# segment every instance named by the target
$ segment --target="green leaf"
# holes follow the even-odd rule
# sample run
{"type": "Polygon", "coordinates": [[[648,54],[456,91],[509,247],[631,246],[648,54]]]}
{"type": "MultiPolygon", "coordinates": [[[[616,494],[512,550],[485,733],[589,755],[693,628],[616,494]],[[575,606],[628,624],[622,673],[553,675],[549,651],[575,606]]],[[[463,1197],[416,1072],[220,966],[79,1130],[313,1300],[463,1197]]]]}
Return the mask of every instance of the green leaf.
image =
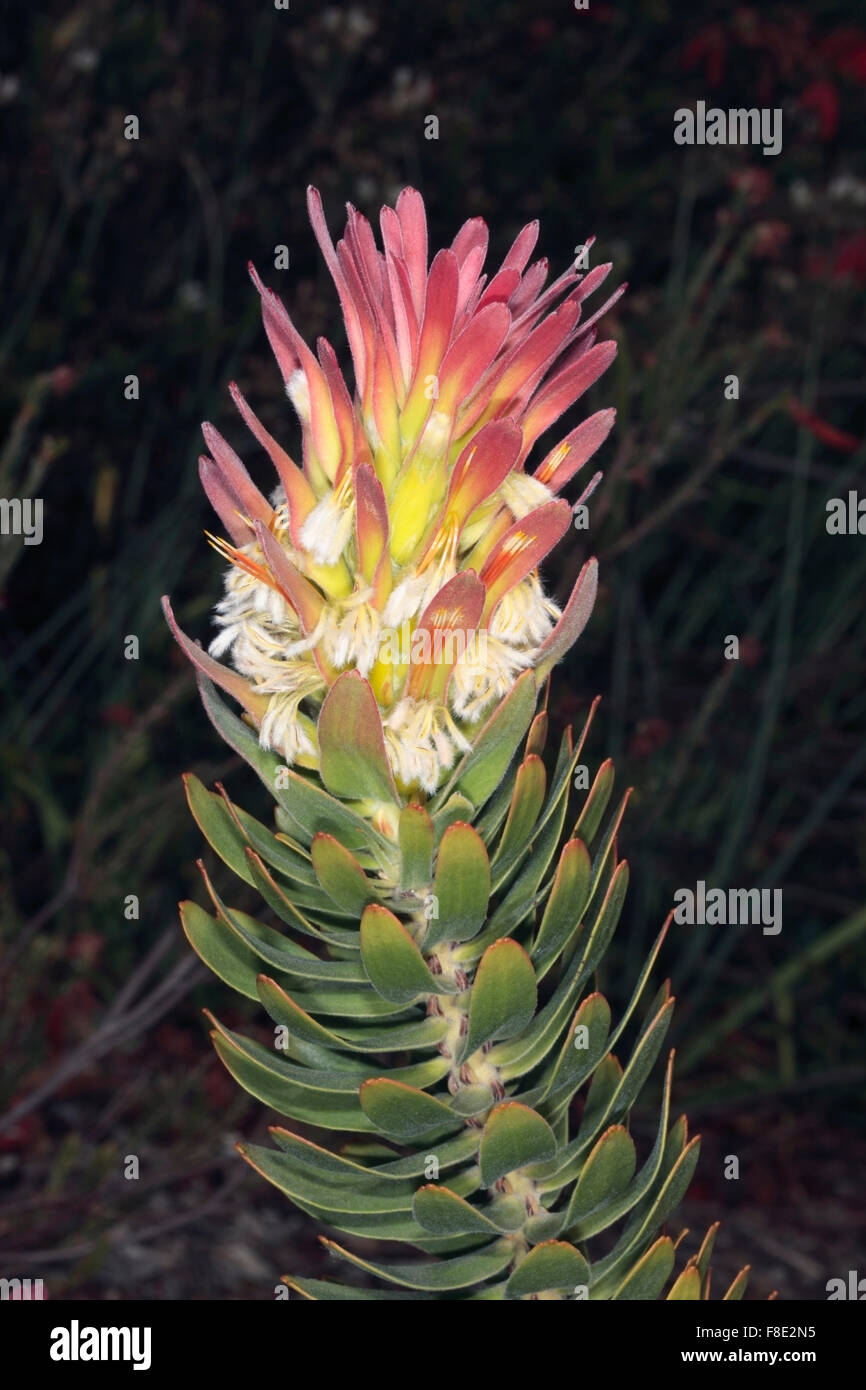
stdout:
{"type": "Polygon", "coordinates": [[[462,1126],[463,1120],[444,1102],[417,1088],[383,1077],[365,1082],[360,1086],[359,1097],[361,1109],[379,1133],[404,1142],[410,1142],[423,1137],[453,1132],[462,1126]]]}
{"type": "Polygon", "coordinates": [[[340,1046],[352,1051],[375,1052],[422,1050],[428,1051],[441,1041],[448,1029],[448,1020],[444,1017],[431,1017],[404,1023],[357,1027],[342,1025],[338,1028],[340,1046]]]}
{"type": "Polygon", "coordinates": [[[434,1237],[425,1232],[411,1214],[360,1214],[339,1212],[293,1196],[293,1203],[312,1218],[318,1226],[327,1225],[347,1235],[358,1236],[368,1240],[402,1242],[431,1253],[448,1255],[479,1247],[486,1239],[477,1235],[458,1237],[434,1237]]]}
{"type": "Polygon", "coordinates": [[[455,1113],[465,1117],[478,1116],[489,1111],[494,1098],[491,1087],[488,1083],[472,1083],[463,1086],[451,1099],[450,1104],[455,1113]]]}
{"type": "Polygon", "coordinates": [[[657,1057],[670,1024],[674,1003],[670,998],[657,1013],[653,1013],[650,1025],[641,1035],[630,1058],[619,1085],[610,1103],[609,1111],[605,1118],[619,1118],[628,1112],[638,1095],[657,1057]]]}
{"type": "Polygon", "coordinates": [[[188,803],[194,819],[211,847],[236,875],[249,884],[253,884],[246,858],[244,841],[223,800],[218,794],[209,792],[201,781],[191,773],[186,773],[183,778],[188,803]]]}
{"type": "Polygon", "coordinates": [[[636,1152],[634,1142],[623,1126],[611,1126],[600,1138],[590,1153],[571,1198],[564,1225],[580,1239],[580,1222],[596,1209],[613,1201],[625,1191],[633,1178],[636,1166],[636,1152]]]}
{"type": "MultiPolygon", "coordinates": [[[[345,1232],[370,1238],[429,1243],[442,1250],[465,1247],[465,1243],[447,1235],[432,1240],[411,1214],[414,1192],[412,1182],[347,1183],[339,1178],[297,1164],[287,1153],[244,1143],[238,1146],[240,1153],[251,1166],[304,1210],[310,1212],[318,1221],[333,1225],[345,1232]]],[[[478,1188],[467,1175],[457,1175],[461,1190],[472,1191],[478,1188]]],[[[489,1241],[491,1233],[489,1229],[484,1233],[489,1241]]],[[[491,1234],[499,1235],[494,1227],[491,1234]]]]}
{"type": "MultiPolygon", "coordinates": [[[[239,993],[250,999],[258,999],[257,981],[260,968],[260,960],[222,920],[213,917],[191,900],[180,904],[181,923],[188,941],[201,960],[222,980],[239,993]]],[[[273,939],[280,940],[279,934],[268,928],[255,924],[263,932],[268,932],[273,939]]]]}
{"type": "Polygon", "coordinates": [[[479,1233],[495,1236],[501,1234],[496,1225],[478,1209],[447,1187],[436,1184],[429,1184],[417,1189],[412,1208],[416,1221],[427,1230],[437,1235],[459,1235],[479,1233]]]}
{"type": "Polygon", "coordinates": [[[631,795],[630,788],[622,798],[616,812],[610,821],[592,862],[591,876],[586,911],[591,910],[598,896],[606,892],[616,864],[616,837],[631,795]]]}
{"type": "Polygon", "coordinates": [[[654,942],[640,975],[637,980],[630,1000],[625,1011],[611,1036],[610,1049],[615,1046],[628,1023],[643,993],[653,969],[659,952],[666,936],[671,919],[668,917],[654,942]]]}
{"type": "Polygon", "coordinates": [[[257,979],[258,996],[268,1013],[275,1023],[282,1025],[306,1040],[326,1046],[341,1048],[344,1045],[339,1037],[318,1023],[297,1004],[295,1000],[272,979],[261,973],[257,979]]]}
{"type": "Polygon", "coordinates": [[[582,981],[589,978],[606,952],[618,924],[626,894],[629,880],[628,862],[622,859],[614,873],[589,936],[583,943],[583,951],[575,976],[582,981]]]}
{"type": "Polygon", "coordinates": [[[516,941],[506,938],[491,944],[479,963],[470,993],[468,1029],[460,1053],[461,1057],[470,1057],[487,1042],[510,1038],[522,1032],[534,1015],[537,997],[537,988],[532,964],[525,950],[516,941]]]}
{"type": "Polygon", "coordinates": [[[589,1089],[576,1141],[590,1143],[613,1109],[613,1099],[620,1085],[623,1073],[621,1065],[616,1057],[609,1053],[596,1068],[589,1089]]]}
{"type": "Polygon", "coordinates": [[[471,822],[474,816],[474,808],[471,802],[465,797],[458,793],[454,793],[449,797],[440,810],[433,814],[434,838],[435,847],[440,843],[443,835],[449,826],[458,821],[471,822]]]}
{"type": "Polygon", "coordinates": [[[723,1301],[738,1301],[743,1299],[747,1285],[750,1272],[750,1266],[745,1266],[737,1275],[723,1297],[723,1301]]]}
{"type": "Polygon", "coordinates": [[[542,709],[533,719],[527,737],[525,748],[526,756],[533,752],[539,756],[543,754],[546,745],[548,730],[548,715],[546,709],[542,709]]]}
{"type": "Polygon", "coordinates": [[[417,1013],[383,999],[370,990],[367,980],[361,988],[338,984],[331,985],[311,984],[301,989],[294,981],[289,982],[293,996],[311,1015],[323,1015],[346,1019],[360,1019],[366,1022],[375,1019],[385,1019],[408,1022],[417,1017],[417,1013]]]}
{"type": "MultiPolygon", "coordinates": [[[[338,1053],[319,1042],[311,1042],[296,1031],[289,1033],[286,1039],[285,1055],[293,1061],[305,1064],[291,1072],[297,1083],[314,1089],[342,1091],[354,1094],[361,1081],[377,1078],[381,1073],[381,1063],[375,1060],[371,1066],[369,1059],[338,1053]]],[[[437,1052],[418,1061],[393,1067],[388,1074],[391,1079],[424,1089],[432,1088],[449,1073],[449,1061],[437,1052]]]]}
{"type": "Polygon", "coordinates": [[[512,1261],[512,1251],[510,1244],[504,1242],[493,1242],[482,1250],[470,1254],[426,1264],[382,1264],[364,1259],[331,1241],[323,1240],[323,1244],[337,1256],[385,1280],[413,1289],[432,1291],[446,1291],[473,1286],[500,1273],[512,1261]]]}
{"type": "Polygon", "coordinates": [[[432,875],[432,860],[434,837],[434,824],[425,808],[414,803],[401,808],[398,826],[398,839],[400,848],[401,862],[399,883],[402,890],[409,891],[429,886],[432,875]]]}
{"type": "Polygon", "coordinates": [[[673,998],[653,1017],[651,1029],[646,1030],[635,1044],[634,1051],[612,1094],[607,1094],[606,1087],[599,1087],[598,1094],[594,1094],[594,1086],[589,1087],[587,1103],[577,1135],[577,1144],[589,1144],[609,1120],[619,1120],[627,1113],[652,1068],[670,1024],[673,998]]]}
{"type": "Polygon", "coordinates": [[[482,728],[469,751],[461,761],[446,785],[437,795],[432,804],[434,812],[439,810],[453,790],[457,789],[468,798],[474,807],[480,807],[499,785],[517,747],[531,722],[537,698],[533,672],[525,671],[517,680],[509,693],[500,703],[482,728]]]}
{"type": "Polygon", "coordinates": [[[391,1213],[410,1213],[414,1194],[414,1184],[410,1181],[367,1181],[351,1183],[336,1175],[299,1164],[288,1153],[243,1142],[238,1148],[243,1157],[264,1177],[286,1195],[297,1201],[327,1209],[333,1217],[352,1214],[383,1215],[391,1213]]]}
{"type": "Polygon", "coordinates": [[[518,751],[514,756],[504,776],[501,784],[488,800],[481,815],[476,815],[473,807],[467,801],[468,813],[460,818],[473,824],[486,845],[492,845],[505,820],[510,807],[514,781],[522,757],[518,751]]]}
{"type": "Polygon", "coordinates": [[[608,759],[599,768],[592,786],[587,795],[586,800],[570,837],[572,839],[581,838],[587,845],[591,843],[598,829],[608,804],[613,787],[615,774],[612,760],[608,759]]]}
{"type": "Polygon", "coordinates": [[[655,1061],[670,1020],[672,999],[653,1018],[651,1028],[642,1033],[635,1046],[627,1067],[624,1072],[617,1059],[610,1054],[597,1068],[592,1081],[577,1136],[569,1151],[578,1154],[588,1147],[606,1124],[621,1118],[626,1114],[655,1061]]]}
{"type": "Polygon", "coordinates": [[[689,1265],[679,1275],[667,1295],[667,1301],[701,1301],[701,1274],[695,1265],[689,1265]]]}
{"type": "Polygon", "coordinates": [[[610,1024],[610,1007],[602,995],[595,993],[586,997],[576,1012],[549,1080],[540,1089],[539,1099],[545,1100],[545,1110],[572,1096],[578,1088],[595,1069],[606,1051],[610,1024]]]}
{"type": "Polygon", "coordinates": [[[716,1222],[708,1229],[694,1262],[699,1272],[702,1284],[706,1293],[706,1283],[710,1268],[712,1253],[721,1222],[716,1222]]]}
{"type": "Polygon", "coordinates": [[[257,872],[250,860],[249,849],[253,850],[267,865],[292,881],[293,901],[296,907],[329,908],[328,898],[320,891],[309,857],[282,842],[262,824],[232,804],[223,788],[219,788],[220,794],[208,792],[201,782],[190,773],[184,777],[188,801],[194,818],[211,846],[225,863],[244,881],[257,887],[257,872]]]}
{"type": "Polygon", "coordinates": [[[594,1266],[594,1276],[599,1282],[599,1287],[609,1288],[619,1278],[634,1253],[668,1218],[683,1199],[694,1172],[699,1154],[699,1139],[696,1138],[679,1154],[669,1172],[663,1178],[660,1189],[648,1195],[637,1209],[613,1250],[594,1266]]]}
{"type": "Polygon", "coordinates": [[[431,972],[409,933],[400,921],[384,907],[372,904],[364,912],[360,926],[361,954],[363,964],[370,982],[380,996],[390,1001],[406,1003],[419,997],[443,992],[443,988],[431,972]]]}
{"type": "Polygon", "coordinates": [[[281,767],[279,779],[269,787],[289,821],[294,837],[308,847],[317,832],[330,834],[350,850],[365,848],[371,850],[381,862],[388,862],[394,858],[394,848],[365,820],[314,782],[289,768],[281,767]]]}
{"type": "Polygon", "coordinates": [[[590,1274],[588,1262],[574,1246],[565,1242],[551,1240],[535,1246],[518,1265],[506,1283],[505,1298],[515,1299],[550,1291],[571,1291],[578,1285],[589,1286],[590,1274]]]}
{"type": "Polygon", "coordinates": [[[256,935],[244,925],[241,914],[227,907],[211,887],[215,904],[221,916],[238,936],[251,947],[262,960],[284,973],[300,980],[355,984],[366,983],[367,978],[360,962],[335,961],[324,961],[282,936],[280,948],[270,945],[268,941],[256,935]]]}
{"type": "Polygon", "coordinates": [[[228,745],[255,770],[265,785],[280,800],[275,788],[276,773],[281,764],[276,755],[263,749],[255,732],[222,701],[213,682],[201,672],[197,670],[196,678],[199,691],[206,713],[219,734],[228,745]]]}
{"type": "Polygon", "coordinates": [[[576,971],[572,971],[562,979],[552,996],[521,1035],[513,1041],[496,1047],[489,1060],[495,1065],[508,1068],[510,1074],[521,1075],[529,1065],[535,1066],[556,1043],[565,1021],[579,996],[585,982],[590,976],[615,930],[621,913],[628,881],[627,862],[623,861],[614,877],[584,946],[583,955],[576,971]]]}
{"type": "MultiPolygon", "coordinates": [[[[306,1090],[355,1097],[360,1083],[376,1073],[362,1060],[340,1055],[315,1043],[307,1042],[295,1035],[290,1038],[286,1051],[276,1045],[266,1046],[221,1024],[209,1010],[203,1010],[206,1016],[222,1038],[251,1062],[267,1071],[274,1077],[306,1090]],[[288,1061],[287,1056],[297,1060],[288,1061]]],[[[400,1077],[411,1084],[417,1084],[415,1077],[400,1077]]],[[[435,1059],[431,1059],[423,1066],[435,1065],[435,1059]]],[[[401,1072],[418,1068],[400,1068],[401,1072]]]]}
{"type": "Polygon", "coordinates": [[[376,892],[357,860],[340,842],[331,835],[320,833],[312,839],[311,850],[312,863],[318,880],[328,897],[340,908],[359,916],[368,904],[376,899],[376,892]]]}
{"type": "Polygon", "coordinates": [[[508,1100],[493,1109],[484,1127],[479,1148],[479,1163],[482,1184],[488,1188],[501,1178],[516,1170],[551,1158],[556,1150],[556,1141],[550,1126],[537,1112],[518,1102],[508,1100]]]}
{"type": "Polygon", "coordinates": [[[525,924],[535,904],[544,894],[544,890],[539,891],[539,886],[553,858],[559,842],[567,808],[567,798],[563,795],[558,800],[549,819],[547,808],[536,831],[536,836],[529,850],[529,860],[503,897],[484,931],[459,950],[458,958],[467,961],[478,960],[490,943],[525,924]]]}
{"type": "MultiPolygon", "coordinates": [[[[479,1139],[478,1131],[463,1129],[453,1138],[436,1141],[434,1155],[428,1155],[422,1149],[405,1157],[393,1158],[394,1151],[378,1145],[388,1160],[369,1167],[355,1156],[358,1150],[366,1151],[372,1146],[370,1140],[354,1140],[344,1145],[341,1153],[337,1154],[283,1128],[275,1125],[269,1132],[277,1145],[293,1158],[295,1165],[315,1176],[325,1172],[331,1181],[339,1180],[353,1187],[377,1192],[384,1189],[383,1185],[398,1183],[407,1178],[429,1177],[430,1158],[435,1158],[440,1172],[461,1164],[476,1156],[479,1139]]],[[[459,1187],[463,1195],[478,1188],[477,1167],[448,1178],[453,1189],[459,1187]],[[471,1178],[474,1185],[466,1186],[463,1181],[471,1178]]]]}
{"type": "Polygon", "coordinates": [[[490,867],[486,847],[476,831],[469,824],[455,823],[446,830],[439,847],[433,889],[438,915],[430,921],[425,938],[425,949],[431,949],[441,941],[464,941],[476,935],[485,921],[490,891],[490,867]]]}
{"type": "MultiPolygon", "coordinates": [[[[607,1227],[646,1200],[665,1171],[664,1162],[667,1145],[673,1065],[673,1053],[671,1053],[665,1075],[656,1136],[653,1148],[638,1175],[620,1199],[605,1207],[600,1216],[599,1209],[581,1223],[581,1240],[586,1239],[607,1227]]],[[[575,1176],[579,1176],[582,1166],[581,1156],[587,1145],[573,1142],[561,1148],[553,1176],[547,1173],[537,1181],[541,1192],[545,1194],[558,1191],[575,1176]]],[[[569,1230],[566,1223],[565,1233],[576,1238],[577,1233],[569,1230]]]]}
{"type": "Polygon", "coordinates": [[[497,868],[505,867],[524,851],[529,842],[544,801],[546,786],[546,771],[541,758],[535,754],[530,754],[519,767],[516,775],[510,807],[495,858],[497,868]]]}
{"type": "Polygon", "coordinates": [[[582,840],[569,840],[562,850],[552,888],[532,950],[532,958],[540,979],[547,971],[581,925],[589,894],[590,862],[588,851],[582,840]]]}
{"type": "Polygon", "coordinates": [[[319,889],[308,851],[304,849],[284,835],[279,836],[240,808],[233,806],[223,789],[221,796],[232,819],[236,818],[244,838],[265,863],[285,877],[309,890],[324,904],[325,900],[319,889]]]}
{"type": "Polygon", "coordinates": [[[315,1126],[352,1132],[369,1132],[373,1127],[354,1099],[341,1094],[327,1094],[299,1087],[279,1074],[276,1068],[268,1066],[240,1048],[223,1034],[213,1031],[212,1041],[220,1059],[237,1082],[252,1095],[281,1114],[315,1126]]]}
{"type": "Polygon", "coordinates": [[[285,1275],[281,1281],[310,1301],[365,1301],[432,1300],[434,1296],[413,1291],[385,1290],[369,1290],[322,1280],[306,1279],[285,1275]]]}
{"type": "MultiPolygon", "coordinates": [[[[570,731],[566,731],[558,755],[545,805],[533,829],[531,840],[527,842],[524,853],[513,856],[504,866],[497,863],[493,878],[492,888],[494,892],[501,890],[517,866],[529,855],[531,869],[536,884],[540,882],[553,858],[559,843],[569,803],[571,773],[578,754],[571,747],[570,731]]],[[[508,896],[502,906],[506,905],[517,885],[509,887],[508,896]]],[[[516,883],[522,884],[526,876],[523,872],[516,883]]]]}
{"type": "Polygon", "coordinates": [[[668,1237],[660,1237],[636,1265],[613,1295],[615,1301],[652,1301],[658,1297],[673,1268],[675,1251],[673,1241],[668,1237]]]}
{"type": "MultiPolygon", "coordinates": [[[[340,1152],[341,1159],[347,1157],[365,1164],[368,1159],[374,1164],[380,1164],[384,1167],[387,1161],[391,1160],[396,1150],[386,1143],[378,1139],[363,1138],[349,1139],[341,1145],[340,1152]]],[[[272,1131],[276,1136],[276,1129],[272,1131]]]]}
{"type": "Polygon", "coordinates": [[[325,787],[336,796],[346,800],[372,800],[399,804],[399,798],[388,761],[378,704],[369,683],[356,671],[348,670],[339,676],[328,692],[322,704],[317,727],[321,776],[325,787]]]}
{"type": "MultiPolygon", "coordinates": [[[[316,926],[300,909],[295,901],[300,895],[299,890],[291,887],[292,899],[287,895],[256,853],[248,847],[247,858],[251,876],[255,885],[265,902],[281,920],[305,936],[343,948],[348,947],[355,950],[359,948],[357,931],[329,924],[316,926]]],[[[326,906],[332,906],[325,900],[326,906]]]]}
{"type": "Polygon", "coordinates": [[[524,1219],[522,1225],[523,1232],[528,1242],[533,1245],[557,1238],[562,1232],[564,1217],[564,1212],[550,1212],[543,1210],[534,1216],[526,1218],[524,1210],[524,1219]]]}

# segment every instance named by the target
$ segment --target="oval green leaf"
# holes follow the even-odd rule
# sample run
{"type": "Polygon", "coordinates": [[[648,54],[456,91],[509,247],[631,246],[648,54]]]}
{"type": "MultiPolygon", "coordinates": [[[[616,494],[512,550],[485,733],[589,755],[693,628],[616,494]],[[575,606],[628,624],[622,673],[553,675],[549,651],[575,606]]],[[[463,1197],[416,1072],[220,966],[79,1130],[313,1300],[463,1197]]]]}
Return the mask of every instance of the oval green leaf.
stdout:
{"type": "Polygon", "coordinates": [[[549,1160],[556,1152],[556,1139],[550,1126],[537,1112],[518,1102],[508,1101],[494,1108],[487,1120],[481,1138],[479,1150],[479,1164],[483,1186],[489,1187],[507,1174],[528,1165],[549,1160]]]}
{"type": "Polygon", "coordinates": [[[571,1291],[578,1285],[589,1286],[589,1266],[586,1260],[575,1247],[566,1242],[551,1240],[535,1246],[519,1264],[507,1282],[505,1293],[506,1298],[514,1299],[551,1291],[571,1291]]]}
{"type": "Polygon", "coordinates": [[[442,991],[409,933],[400,921],[384,907],[374,904],[367,907],[360,923],[361,958],[371,984],[381,997],[395,1003],[408,1003],[423,994],[434,994],[442,991]]]}
{"type": "Polygon", "coordinates": [[[446,1103],[417,1088],[385,1078],[378,1078],[362,1083],[359,1092],[360,1107],[377,1131],[386,1136],[406,1142],[436,1133],[452,1132],[462,1126],[463,1120],[453,1112],[446,1103]]]}
{"type": "Polygon", "coordinates": [[[465,941],[474,937],[484,924],[490,893],[490,863],[484,842],[473,827],[463,822],[457,822],[449,827],[443,835],[437,858],[433,889],[437,915],[431,919],[425,939],[425,948],[430,948],[442,941],[465,941]]]}
{"type": "Polygon", "coordinates": [[[356,671],[349,670],[340,675],[325,697],[318,719],[318,736],[321,776],[325,787],[336,796],[349,800],[372,799],[400,804],[387,755],[378,704],[369,683],[356,671]]]}
{"type": "Polygon", "coordinates": [[[314,837],[311,846],[311,856],[317,879],[327,895],[338,907],[360,915],[368,904],[376,898],[375,890],[355,857],[337,840],[331,835],[321,832],[314,837]]]}
{"type": "Polygon", "coordinates": [[[537,999],[537,987],[532,964],[525,950],[511,938],[503,938],[487,948],[479,964],[471,989],[468,1029],[461,1052],[462,1057],[469,1057],[487,1042],[511,1038],[522,1032],[534,1015],[537,999]]]}

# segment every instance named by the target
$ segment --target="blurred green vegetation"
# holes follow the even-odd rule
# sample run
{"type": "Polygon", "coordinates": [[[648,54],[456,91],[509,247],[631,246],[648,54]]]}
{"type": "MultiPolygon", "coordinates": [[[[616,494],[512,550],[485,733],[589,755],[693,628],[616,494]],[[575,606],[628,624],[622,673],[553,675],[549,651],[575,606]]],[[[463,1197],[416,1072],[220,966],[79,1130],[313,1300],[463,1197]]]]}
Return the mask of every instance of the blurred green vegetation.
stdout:
{"type": "MultiPolygon", "coordinates": [[[[619,846],[633,865],[627,919],[602,988],[624,997],[678,886],[781,886],[784,929],[674,928],[665,953],[678,995],[679,1100],[743,1147],[737,1109],[765,1098],[780,1126],[796,1116],[801,1097],[832,1126],[862,1125],[866,818],[864,712],[865,542],[826,534],[826,501],[864,483],[864,365],[866,36],[851,5],[734,7],[712,0],[693,13],[664,0],[575,11],[563,0],[492,0],[239,7],[93,0],[49,10],[8,7],[0,47],[0,173],[6,194],[0,235],[1,495],[44,498],[43,545],[0,541],[3,726],[0,735],[0,853],[6,1006],[0,1018],[3,1108],[20,1106],[83,1046],[82,1068],[0,1136],[0,1247],[56,1253],[45,1274],[53,1286],[98,1297],[123,1285],[113,1253],[125,1230],[174,1221],[192,1233],[171,1279],[158,1261],[141,1276],[153,1296],[261,1296],[252,1268],[219,1286],[201,1282],[194,1241],[232,1168],[218,1135],[261,1122],[221,1080],[196,1014],[215,994],[188,965],[175,914],[178,898],[197,895],[199,839],[183,800],[180,771],[227,780],[239,801],[256,811],[258,792],[217,743],[158,611],[159,594],[172,592],[184,627],[204,640],[222,569],[201,535],[212,522],[196,476],[200,420],[214,419],[265,486],[271,475],[231,409],[225,385],[234,377],[270,429],[292,448],[295,432],[245,271],[250,258],[284,298],[306,338],[325,332],[346,360],[336,301],[305,217],[305,185],[319,185],[334,229],[348,198],[371,217],[409,181],[424,192],[435,246],[471,215],[489,219],[493,262],[527,219],[541,217],[540,249],[557,274],[592,233],[594,261],[611,259],[632,288],[604,325],[620,344],[618,362],[574,416],[613,402],[619,411],[587,537],[577,531],[547,576],[561,594],[589,547],[601,558],[602,590],[594,620],[552,685],[555,720],[575,719],[602,692],[588,758],[615,757],[620,785],[636,788],[619,846]],[[701,99],[723,106],[770,105],[784,110],[784,151],[673,145],[673,110],[701,99]],[[136,968],[164,941],[129,1007],[142,1006],[95,1057],[85,1051],[136,968]],[[150,1154],[150,1177],[132,1195],[119,1176],[126,1152],[150,1154]],[[181,1215],[153,1210],[162,1174],[181,1215]],[[740,661],[723,659],[726,635],[740,636],[740,661]],[[277,244],[290,246],[291,269],[273,270],[277,244]],[[426,114],[439,116],[439,140],[424,140],[426,114]],[[123,138],[128,114],[139,117],[140,139],[123,138]],[[728,374],[739,376],[739,400],[724,399],[728,374]],[[126,636],[138,636],[139,660],[124,659],[126,636]]],[[[291,1263],[268,1226],[246,1235],[268,1269],[291,1263]]],[[[273,1211],[272,1198],[241,1178],[245,1203],[273,1211]]]]}

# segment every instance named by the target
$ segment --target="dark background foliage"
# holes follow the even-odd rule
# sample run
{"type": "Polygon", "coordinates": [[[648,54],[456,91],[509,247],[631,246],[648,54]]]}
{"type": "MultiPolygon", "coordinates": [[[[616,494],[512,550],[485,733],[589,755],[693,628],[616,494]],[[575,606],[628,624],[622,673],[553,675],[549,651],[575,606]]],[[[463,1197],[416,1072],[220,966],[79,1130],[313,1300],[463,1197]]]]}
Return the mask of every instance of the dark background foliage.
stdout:
{"type": "Polygon", "coordinates": [[[751,1261],[753,1297],[824,1298],[825,1282],[863,1264],[864,902],[864,538],[826,534],[826,499],[863,485],[866,30],[846,3],[756,6],[592,3],[582,12],[563,0],[363,0],[351,5],[90,2],[2,8],[0,315],[0,495],[44,498],[44,543],[0,540],[3,720],[0,748],[3,980],[0,1164],[0,1274],[43,1276],[53,1297],[266,1298],[281,1272],[322,1267],[313,1229],[234,1156],[232,1138],[262,1134],[266,1117],[223,1075],[200,1026],[201,1005],[236,1008],[188,955],[175,919],[177,899],[200,893],[194,861],[202,848],[183,801],[180,772],[227,779],[235,796],[255,810],[256,789],[215,738],[158,612],[158,595],[171,591],[186,628],[205,638],[222,571],[201,533],[211,522],[196,476],[200,420],[215,420],[263,483],[271,481],[230,407],[225,384],[235,377],[273,432],[297,442],[244,266],[251,258],[284,298],[306,338],[325,332],[346,360],[337,305],[305,217],[305,185],[318,184],[335,231],[347,199],[371,216],[408,181],[424,192],[435,247],[473,214],[489,219],[493,262],[527,219],[541,218],[540,250],[558,273],[589,234],[631,289],[604,324],[620,355],[590,401],[619,407],[587,536],[576,532],[547,575],[560,595],[590,546],[601,560],[602,592],[591,626],[552,683],[554,723],[581,719],[596,692],[605,695],[588,743],[590,767],[613,755],[620,785],[636,788],[620,843],[633,868],[628,912],[600,984],[622,999],[678,888],[696,883],[783,888],[784,930],[674,927],[664,957],[677,993],[678,1101],[705,1136],[704,1156],[683,1215],[694,1229],[721,1215],[720,1277],[751,1261]],[[674,145],[672,112],[697,102],[783,109],[783,151],[674,145]],[[125,1156],[140,1156],[140,1180],[123,1179],[125,1156]],[[289,246],[291,269],[273,270],[277,244],[289,246]],[[727,374],[739,375],[740,400],[724,399],[727,374]],[[722,656],[729,634],[740,637],[740,661],[722,656]],[[139,117],[140,139],[124,139],[126,115],[139,117]],[[739,1180],[724,1178],[726,1155],[740,1158],[739,1180]],[[126,636],[138,636],[140,659],[124,659],[126,636]],[[439,117],[439,140],[423,137],[428,114],[439,117]],[[136,374],[141,397],[125,399],[124,378],[136,374]]]}

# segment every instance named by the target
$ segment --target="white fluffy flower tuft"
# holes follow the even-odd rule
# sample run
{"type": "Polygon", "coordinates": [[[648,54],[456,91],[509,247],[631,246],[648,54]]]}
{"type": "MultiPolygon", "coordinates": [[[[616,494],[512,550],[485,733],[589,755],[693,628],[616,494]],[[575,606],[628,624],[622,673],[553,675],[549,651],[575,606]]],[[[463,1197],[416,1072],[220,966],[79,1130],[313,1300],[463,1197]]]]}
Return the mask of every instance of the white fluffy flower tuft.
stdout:
{"type": "Polygon", "coordinates": [[[345,488],[340,487],[331,492],[318,503],[304,522],[301,531],[301,543],[317,563],[324,565],[333,565],[339,561],[352,534],[354,515],[354,508],[345,488]]]}

